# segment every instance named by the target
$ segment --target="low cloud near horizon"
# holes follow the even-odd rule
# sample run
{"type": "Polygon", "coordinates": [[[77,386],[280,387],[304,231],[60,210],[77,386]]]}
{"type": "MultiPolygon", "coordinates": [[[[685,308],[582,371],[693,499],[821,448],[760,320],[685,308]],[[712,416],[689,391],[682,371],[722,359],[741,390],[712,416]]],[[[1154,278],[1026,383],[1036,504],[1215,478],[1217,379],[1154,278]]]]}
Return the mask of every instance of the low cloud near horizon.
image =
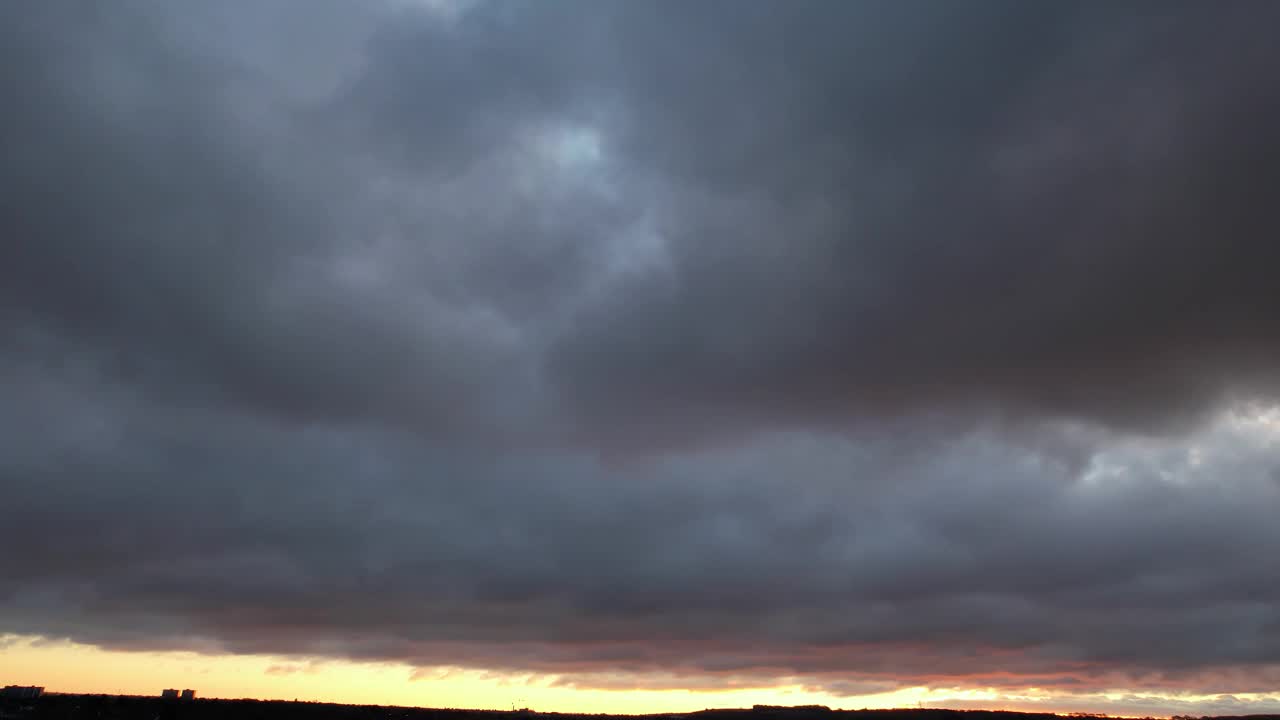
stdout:
{"type": "Polygon", "coordinates": [[[1280,184],[1280,47],[1273,39],[1280,6],[1271,2],[771,1],[120,0],[109,5],[58,0],[0,5],[0,198],[0,491],[0,630],[128,650],[176,649],[300,657],[277,672],[304,672],[311,657],[545,674],[570,687],[711,689],[792,681],[844,698],[921,686],[1083,698],[1114,713],[1275,711],[1280,680],[1280,332],[1280,223],[1269,194],[1280,184]]]}

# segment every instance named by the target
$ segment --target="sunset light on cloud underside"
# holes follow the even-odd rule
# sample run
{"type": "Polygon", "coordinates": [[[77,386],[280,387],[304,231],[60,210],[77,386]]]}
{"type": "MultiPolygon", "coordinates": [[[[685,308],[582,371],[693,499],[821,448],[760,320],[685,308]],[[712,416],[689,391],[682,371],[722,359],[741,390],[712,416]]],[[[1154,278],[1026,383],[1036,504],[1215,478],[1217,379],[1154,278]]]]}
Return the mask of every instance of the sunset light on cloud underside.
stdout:
{"type": "Polygon", "coordinates": [[[1148,716],[1280,713],[1280,242],[1270,189],[1280,187],[1280,2],[937,0],[120,0],[110,3],[0,2],[0,682],[64,692],[155,695],[163,688],[196,688],[200,698],[276,698],[387,705],[639,713],[760,705],[985,708],[1148,716]]]}

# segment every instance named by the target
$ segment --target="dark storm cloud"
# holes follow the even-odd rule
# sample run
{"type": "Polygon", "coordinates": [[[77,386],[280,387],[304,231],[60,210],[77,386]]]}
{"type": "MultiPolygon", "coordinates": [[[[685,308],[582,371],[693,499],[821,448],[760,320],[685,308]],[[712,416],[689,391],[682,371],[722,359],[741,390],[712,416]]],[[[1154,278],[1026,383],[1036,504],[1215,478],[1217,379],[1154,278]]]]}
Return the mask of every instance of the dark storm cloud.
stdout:
{"type": "Polygon", "coordinates": [[[1276,362],[1271,211],[1277,113],[1271,4],[1017,3],[482,3],[449,13],[411,2],[162,3],[137,0],[107,7],[58,1],[0,8],[4,241],[0,250],[0,486],[9,514],[0,529],[0,629],[126,648],[186,648],[547,672],[569,687],[719,687],[794,682],[848,696],[909,685],[1261,692],[1280,678],[1280,587],[1265,569],[1280,550],[1277,417],[1266,410],[1276,362]],[[1258,401],[1191,427],[1226,398],[1258,401]],[[1138,440],[1122,431],[1174,427],[1187,432],[1138,440]]]}
{"type": "MultiPolygon", "coordinates": [[[[346,135],[329,110],[276,91],[283,83],[232,57],[212,60],[172,48],[190,37],[155,37],[160,12],[148,4],[126,3],[115,9],[13,8],[12,32],[26,35],[7,44],[9,87],[15,112],[8,116],[6,182],[11,236],[1,259],[6,325],[53,332],[104,356],[119,372],[145,376],[148,389],[226,397],[236,404],[290,417],[386,420],[431,426],[464,423],[477,402],[468,402],[470,387],[494,390],[522,374],[510,365],[514,332],[484,307],[434,296],[450,289],[413,273],[415,262],[445,276],[473,258],[452,258],[448,242],[415,252],[403,232],[449,235],[459,245],[495,232],[523,234],[532,245],[544,225],[557,232],[554,218],[514,229],[508,215],[483,202],[493,218],[471,225],[467,207],[413,219],[439,227],[395,226],[408,202],[448,202],[449,187],[403,199],[394,193],[397,178],[365,174],[364,145],[346,135]]],[[[522,193],[511,194],[512,213],[522,213],[522,193]]]]}
{"type": "Polygon", "coordinates": [[[695,426],[721,418],[867,414],[956,403],[1103,420],[1127,426],[1164,427],[1219,401],[1221,392],[1272,388],[1277,298],[1268,268],[1275,266],[1275,223],[1265,189],[1275,184],[1277,88],[1265,71],[1278,58],[1263,28],[1277,11],[1272,5],[982,3],[951,6],[909,3],[703,5],[682,13],[657,3],[633,3],[621,52],[630,114],[618,144],[661,197],[658,224],[671,256],[671,272],[583,310],[576,330],[556,346],[552,366],[566,394],[600,416],[625,403],[642,433],[651,416],[683,415],[695,426]]]}
{"type": "MultiPolygon", "coordinates": [[[[874,439],[781,437],[752,449],[670,458],[642,470],[606,471],[586,458],[529,456],[513,462],[425,448],[379,434],[224,426],[205,417],[112,417],[119,429],[69,446],[55,433],[12,460],[30,481],[7,485],[26,511],[5,528],[9,538],[42,537],[42,542],[5,558],[3,591],[8,627],[122,648],[193,647],[240,652],[296,653],[555,673],[576,686],[652,685],[663,672],[701,686],[799,676],[811,684],[960,683],[1016,687],[1020,678],[1064,678],[1061,685],[1259,691],[1280,648],[1272,577],[1261,571],[1280,544],[1269,514],[1280,493],[1274,482],[1274,429],[1257,420],[1198,439],[1203,456],[1176,445],[1102,451],[1077,475],[1056,458],[1005,446],[995,435],[941,442],[935,457],[895,463],[874,439]],[[1213,668],[1235,669],[1237,675],[1205,675],[1213,668]]],[[[47,418],[53,427],[95,425],[82,409],[75,418],[47,418]]]]}

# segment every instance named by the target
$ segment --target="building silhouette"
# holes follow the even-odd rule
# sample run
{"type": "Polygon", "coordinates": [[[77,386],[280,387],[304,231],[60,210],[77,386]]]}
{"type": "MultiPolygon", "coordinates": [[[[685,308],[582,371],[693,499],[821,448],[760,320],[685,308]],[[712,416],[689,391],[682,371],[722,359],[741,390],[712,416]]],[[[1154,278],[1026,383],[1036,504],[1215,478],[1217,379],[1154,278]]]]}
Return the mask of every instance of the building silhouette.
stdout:
{"type": "Polygon", "coordinates": [[[195,696],[195,689],[184,689],[181,693],[181,700],[194,700],[195,696]]]}
{"type": "Polygon", "coordinates": [[[11,685],[3,688],[0,692],[0,697],[11,699],[34,699],[38,698],[43,694],[44,688],[36,686],[23,686],[11,685]]]}
{"type": "Polygon", "coordinates": [[[178,689],[163,689],[161,696],[164,699],[178,699],[178,689]]]}

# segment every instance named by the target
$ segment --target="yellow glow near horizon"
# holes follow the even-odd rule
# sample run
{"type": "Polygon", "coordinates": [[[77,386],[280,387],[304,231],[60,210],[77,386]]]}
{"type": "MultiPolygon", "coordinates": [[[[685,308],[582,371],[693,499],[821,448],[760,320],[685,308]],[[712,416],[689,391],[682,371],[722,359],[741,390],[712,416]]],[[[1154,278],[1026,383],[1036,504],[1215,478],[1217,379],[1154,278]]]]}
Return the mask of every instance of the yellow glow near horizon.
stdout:
{"type": "Polygon", "coordinates": [[[186,652],[119,652],[66,642],[51,642],[29,637],[9,637],[0,652],[0,677],[4,684],[41,685],[54,692],[158,695],[161,688],[196,688],[199,697],[304,700],[358,704],[494,709],[529,707],[535,710],[592,713],[650,713],[694,711],[710,707],[748,707],[754,704],[823,704],[835,707],[908,707],[929,699],[921,688],[845,699],[808,691],[798,686],[717,691],[584,689],[554,686],[555,676],[509,675],[462,669],[440,669],[416,674],[413,667],[396,663],[361,663],[337,660],[312,660],[252,655],[203,655],[186,652]]]}
{"type": "MultiPolygon", "coordinates": [[[[0,636],[0,684],[39,685],[52,692],[158,695],[162,688],[194,688],[199,697],[298,700],[356,704],[508,710],[516,706],[551,712],[632,714],[694,711],[709,708],[744,708],[755,704],[788,705],[819,704],[841,709],[943,706],[1047,712],[1107,712],[1123,717],[1124,705],[1101,706],[1105,701],[1142,700],[1190,703],[1213,701],[1215,696],[1104,692],[1080,697],[1043,688],[1010,693],[985,688],[959,689],[906,688],[889,693],[842,698],[793,686],[706,691],[593,689],[555,686],[555,675],[517,675],[453,668],[417,669],[404,664],[246,655],[205,655],[189,652],[124,652],[27,636],[0,636]]],[[[1280,697],[1246,693],[1232,696],[1239,700],[1280,702],[1280,697]]]]}

